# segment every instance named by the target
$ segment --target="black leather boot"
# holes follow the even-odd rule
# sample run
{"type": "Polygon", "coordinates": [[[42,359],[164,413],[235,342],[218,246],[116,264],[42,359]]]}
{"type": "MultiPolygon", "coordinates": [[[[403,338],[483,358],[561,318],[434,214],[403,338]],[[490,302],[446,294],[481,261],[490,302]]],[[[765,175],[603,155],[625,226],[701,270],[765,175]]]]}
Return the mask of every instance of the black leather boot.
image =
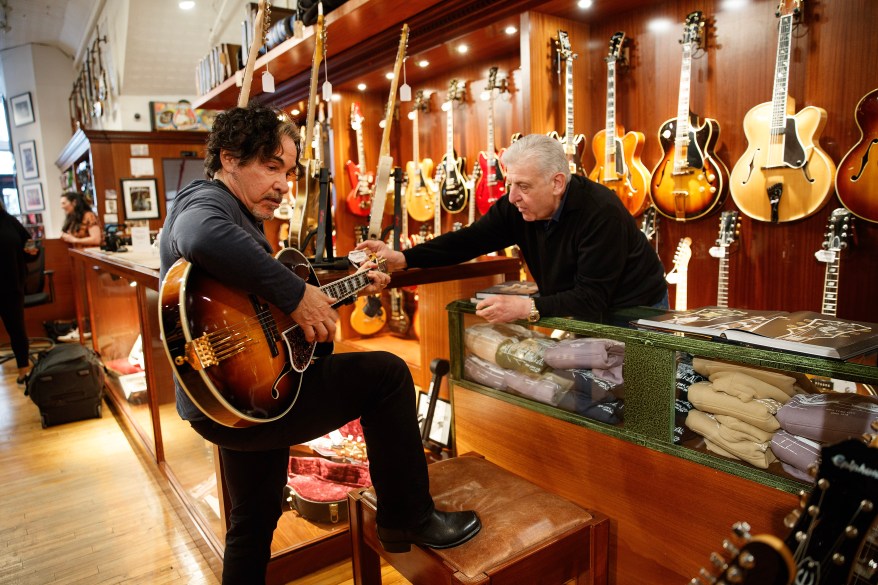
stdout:
{"type": "Polygon", "coordinates": [[[470,539],[478,533],[481,527],[480,521],[474,511],[467,511],[449,512],[434,510],[430,517],[418,527],[409,529],[391,529],[378,526],[377,531],[378,538],[386,552],[399,553],[409,552],[412,544],[438,549],[450,548],[462,544],[470,539]]]}

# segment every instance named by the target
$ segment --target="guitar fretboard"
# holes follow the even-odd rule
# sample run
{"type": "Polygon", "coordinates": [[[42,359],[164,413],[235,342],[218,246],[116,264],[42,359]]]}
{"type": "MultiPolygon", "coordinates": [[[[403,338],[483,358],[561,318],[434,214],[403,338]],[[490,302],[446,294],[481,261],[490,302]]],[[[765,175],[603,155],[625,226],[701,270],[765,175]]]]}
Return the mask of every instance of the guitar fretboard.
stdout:
{"type": "Polygon", "coordinates": [[[863,543],[852,572],[848,580],[847,585],[878,585],[878,525],[871,528],[863,543]]]}
{"type": "Polygon", "coordinates": [[[337,306],[350,297],[354,296],[361,290],[367,287],[371,282],[367,272],[359,272],[335,281],[329,284],[321,286],[320,290],[329,296],[339,300],[333,305],[337,306]]]}
{"type": "Polygon", "coordinates": [[[728,308],[728,290],[729,268],[729,263],[727,255],[727,247],[720,247],[723,251],[723,255],[719,260],[718,292],[717,295],[717,306],[719,307],[728,308]]]}
{"type": "Polygon", "coordinates": [[[576,152],[576,148],[574,132],[573,81],[573,55],[571,54],[565,59],[566,81],[566,91],[565,95],[566,109],[566,124],[565,149],[568,155],[574,155],[576,152]]]}
{"type": "Polygon", "coordinates": [[[675,144],[674,173],[682,173],[688,166],[689,122],[691,73],[692,43],[684,43],[683,47],[677,119],[675,138],[675,144]]]}
{"type": "Polygon", "coordinates": [[[791,43],[793,19],[793,14],[786,14],[780,17],[779,30],[779,39],[776,60],[775,78],[772,102],[772,115],[768,159],[768,165],[773,166],[779,164],[783,161],[784,134],[786,126],[786,114],[788,90],[791,43]]]}
{"type": "Polygon", "coordinates": [[[839,254],[836,251],[834,260],[827,262],[825,273],[823,299],[821,313],[832,316],[836,316],[837,312],[838,288],[840,264],[839,254]]]}
{"type": "Polygon", "coordinates": [[[617,178],[616,157],[616,123],[615,110],[616,100],[615,96],[616,76],[616,60],[612,58],[607,60],[607,93],[606,116],[605,145],[605,158],[603,172],[605,181],[614,180],[617,178]]]}

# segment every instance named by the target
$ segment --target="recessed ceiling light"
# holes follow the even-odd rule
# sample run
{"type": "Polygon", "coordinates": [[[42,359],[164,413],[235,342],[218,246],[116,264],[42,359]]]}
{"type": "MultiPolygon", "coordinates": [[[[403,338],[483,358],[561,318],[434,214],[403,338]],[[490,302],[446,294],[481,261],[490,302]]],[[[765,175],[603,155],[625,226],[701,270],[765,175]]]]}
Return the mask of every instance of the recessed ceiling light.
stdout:
{"type": "Polygon", "coordinates": [[[428,60],[424,59],[423,59],[419,61],[418,61],[417,65],[422,68],[424,68],[428,67],[430,63],[428,60]]]}
{"type": "Polygon", "coordinates": [[[194,8],[195,6],[195,1],[193,0],[181,0],[178,5],[180,9],[185,10],[190,10],[194,8]]]}
{"type": "Polygon", "coordinates": [[[394,73],[392,72],[388,72],[385,76],[388,80],[392,80],[394,77],[394,73]]]}
{"type": "Polygon", "coordinates": [[[300,110],[296,108],[291,111],[291,115],[296,116],[300,115],[301,111],[300,110]]]}
{"type": "Polygon", "coordinates": [[[331,96],[331,100],[334,102],[340,102],[342,97],[341,95],[337,93],[333,93],[331,96]]]}
{"type": "Polygon", "coordinates": [[[365,83],[360,83],[357,85],[357,89],[360,91],[365,91],[367,87],[365,83]]]}
{"type": "Polygon", "coordinates": [[[664,32],[670,30],[673,26],[673,22],[669,19],[661,18],[657,18],[652,20],[647,23],[647,29],[652,32],[664,32]]]}
{"type": "Polygon", "coordinates": [[[506,27],[504,32],[508,35],[514,35],[518,30],[515,26],[511,25],[510,25],[506,27]]]}
{"type": "Polygon", "coordinates": [[[468,52],[469,48],[466,44],[462,44],[457,47],[457,51],[461,54],[465,54],[468,52]]]}
{"type": "Polygon", "coordinates": [[[593,0],[578,0],[577,5],[580,9],[587,9],[591,8],[593,4],[593,0]]]}

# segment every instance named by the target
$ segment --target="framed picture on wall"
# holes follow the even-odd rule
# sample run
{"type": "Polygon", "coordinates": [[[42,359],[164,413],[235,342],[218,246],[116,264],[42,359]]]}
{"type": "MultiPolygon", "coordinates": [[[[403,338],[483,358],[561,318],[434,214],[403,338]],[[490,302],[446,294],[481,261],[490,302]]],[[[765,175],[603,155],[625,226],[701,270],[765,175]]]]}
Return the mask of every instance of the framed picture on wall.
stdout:
{"type": "Polygon", "coordinates": [[[122,198],[124,202],[125,215],[126,219],[156,219],[160,217],[157,190],[157,179],[121,179],[122,198]]]}
{"type": "MultiPolygon", "coordinates": [[[[437,398],[431,426],[429,433],[429,439],[433,442],[442,447],[448,447],[450,442],[450,436],[452,412],[450,402],[441,398],[437,398]]],[[[422,430],[428,414],[430,400],[428,395],[419,391],[417,404],[418,410],[418,420],[422,430]]]]}
{"type": "Polygon", "coordinates": [[[26,184],[22,186],[23,211],[27,213],[43,211],[45,208],[45,203],[41,183],[35,183],[31,184],[26,184]]]}
{"type": "Polygon", "coordinates": [[[22,177],[26,180],[35,179],[39,177],[39,172],[35,145],[35,140],[19,143],[19,161],[22,171],[22,177]]]}
{"type": "Polygon", "coordinates": [[[25,93],[12,97],[10,101],[11,116],[14,124],[17,127],[32,123],[35,121],[30,92],[25,93]]]}

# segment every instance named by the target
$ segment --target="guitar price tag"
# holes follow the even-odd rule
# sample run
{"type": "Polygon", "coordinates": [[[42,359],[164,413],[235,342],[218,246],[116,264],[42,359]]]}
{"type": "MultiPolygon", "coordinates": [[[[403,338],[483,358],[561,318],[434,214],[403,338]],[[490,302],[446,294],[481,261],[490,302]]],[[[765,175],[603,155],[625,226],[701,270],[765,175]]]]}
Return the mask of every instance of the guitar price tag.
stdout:
{"type": "Polygon", "coordinates": [[[275,82],[273,77],[267,69],[262,75],[262,83],[263,91],[267,93],[275,93],[275,82]]]}
{"type": "Polygon", "coordinates": [[[726,248],[721,246],[714,246],[709,249],[709,253],[711,257],[718,258],[722,258],[726,256],[726,248]]]}
{"type": "Polygon", "coordinates": [[[411,93],[411,87],[406,83],[405,83],[399,87],[399,98],[400,102],[408,102],[412,100],[411,93]]]}
{"type": "Polygon", "coordinates": [[[836,259],[836,251],[832,250],[818,250],[815,254],[816,259],[821,262],[826,263],[834,262],[836,259]]]}
{"type": "Polygon", "coordinates": [[[329,81],[325,81],[322,86],[322,90],[323,100],[329,102],[332,98],[332,85],[329,81]]]}
{"type": "Polygon", "coordinates": [[[366,250],[353,250],[348,253],[348,259],[354,266],[358,267],[369,259],[366,250]]]}

